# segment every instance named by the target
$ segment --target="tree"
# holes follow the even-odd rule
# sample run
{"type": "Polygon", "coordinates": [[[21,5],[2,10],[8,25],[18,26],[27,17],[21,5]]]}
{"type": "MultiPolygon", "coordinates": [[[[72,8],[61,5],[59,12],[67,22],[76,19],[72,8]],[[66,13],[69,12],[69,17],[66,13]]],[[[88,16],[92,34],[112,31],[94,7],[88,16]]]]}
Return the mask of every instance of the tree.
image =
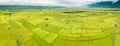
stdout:
{"type": "Polygon", "coordinates": [[[45,18],[45,20],[50,20],[47,18],[45,18]]]}
{"type": "Polygon", "coordinates": [[[9,15],[10,16],[14,14],[10,13],[5,13],[5,15],[9,15]]]}

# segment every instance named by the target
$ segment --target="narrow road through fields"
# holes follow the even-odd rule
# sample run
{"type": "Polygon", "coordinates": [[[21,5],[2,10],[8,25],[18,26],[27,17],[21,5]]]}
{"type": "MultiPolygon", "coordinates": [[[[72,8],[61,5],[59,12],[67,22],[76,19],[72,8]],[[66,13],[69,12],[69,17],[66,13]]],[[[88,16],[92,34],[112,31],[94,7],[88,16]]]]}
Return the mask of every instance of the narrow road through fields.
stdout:
{"type": "Polygon", "coordinates": [[[114,30],[114,35],[112,43],[112,46],[115,46],[116,42],[116,38],[118,26],[119,19],[117,15],[116,20],[116,22],[114,30]]]}
{"type": "Polygon", "coordinates": [[[11,30],[17,34],[18,37],[19,35],[20,40],[19,38],[19,42],[18,40],[16,46],[20,46],[21,43],[23,39],[21,35],[15,30],[14,29],[10,24],[12,22],[8,21],[8,25],[11,30]]]}

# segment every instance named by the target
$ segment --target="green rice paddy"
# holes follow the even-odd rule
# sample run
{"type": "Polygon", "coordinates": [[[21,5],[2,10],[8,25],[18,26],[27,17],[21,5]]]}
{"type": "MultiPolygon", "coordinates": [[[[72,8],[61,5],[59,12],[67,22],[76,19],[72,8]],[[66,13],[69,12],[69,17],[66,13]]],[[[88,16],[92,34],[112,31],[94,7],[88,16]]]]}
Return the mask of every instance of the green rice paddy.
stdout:
{"type": "Polygon", "coordinates": [[[119,29],[120,25],[119,22],[116,24],[117,21],[116,21],[118,17],[118,21],[119,21],[120,15],[119,13],[103,12],[94,12],[84,11],[74,12],[71,10],[52,10],[44,9],[42,10],[18,10],[20,11],[9,10],[3,11],[5,10],[0,10],[0,46],[34,46],[112,46],[112,45],[116,46],[120,46],[120,27],[119,29]],[[11,11],[13,12],[10,12],[11,11]]]}

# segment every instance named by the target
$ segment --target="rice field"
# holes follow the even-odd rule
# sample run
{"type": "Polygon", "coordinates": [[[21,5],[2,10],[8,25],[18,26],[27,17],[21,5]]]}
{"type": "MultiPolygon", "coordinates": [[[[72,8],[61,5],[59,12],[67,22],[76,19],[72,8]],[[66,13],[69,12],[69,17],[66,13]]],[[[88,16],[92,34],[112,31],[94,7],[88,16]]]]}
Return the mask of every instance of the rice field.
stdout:
{"type": "Polygon", "coordinates": [[[54,10],[45,9],[41,10],[15,10],[17,11],[13,10],[0,10],[0,46],[120,46],[120,29],[120,25],[118,21],[119,21],[120,15],[119,13],[103,12],[99,12],[81,11],[63,10],[54,10]]]}

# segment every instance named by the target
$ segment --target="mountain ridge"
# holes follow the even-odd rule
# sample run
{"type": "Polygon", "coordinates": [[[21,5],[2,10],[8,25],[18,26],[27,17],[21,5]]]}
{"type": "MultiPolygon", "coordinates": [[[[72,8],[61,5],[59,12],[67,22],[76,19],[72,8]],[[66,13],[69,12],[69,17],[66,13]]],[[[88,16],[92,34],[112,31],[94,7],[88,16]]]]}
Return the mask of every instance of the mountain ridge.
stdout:
{"type": "Polygon", "coordinates": [[[35,6],[23,5],[0,5],[0,9],[46,9],[59,8],[63,8],[65,7],[59,6],[35,6]]]}
{"type": "Polygon", "coordinates": [[[120,8],[120,0],[114,3],[111,1],[107,1],[94,3],[89,5],[91,7],[95,7],[108,8],[120,8]]]}

